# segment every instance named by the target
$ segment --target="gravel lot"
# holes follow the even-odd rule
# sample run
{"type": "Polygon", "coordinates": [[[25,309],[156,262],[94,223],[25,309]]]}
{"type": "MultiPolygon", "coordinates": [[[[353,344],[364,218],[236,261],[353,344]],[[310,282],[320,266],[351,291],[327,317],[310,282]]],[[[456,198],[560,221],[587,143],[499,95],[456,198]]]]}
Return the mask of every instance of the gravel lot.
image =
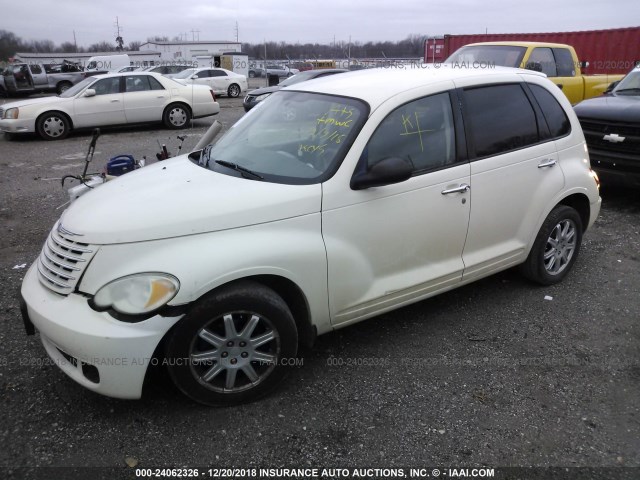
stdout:
{"type": "MultiPolygon", "coordinates": [[[[256,404],[215,410],[192,403],[160,376],[151,383],[141,401],[122,401],[96,395],[76,384],[50,363],[38,338],[25,336],[16,294],[26,267],[33,262],[67,198],[59,180],[62,175],[81,172],[91,135],[85,131],[58,142],[43,142],[34,136],[9,142],[0,136],[1,199],[0,280],[0,400],[3,414],[0,421],[0,470],[5,478],[69,478],[71,471],[26,467],[114,467],[109,470],[81,471],[79,478],[135,478],[135,468],[175,467],[293,467],[297,468],[414,467],[616,467],[587,476],[586,470],[568,470],[581,478],[640,478],[640,191],[604,189],[601,217],[585,237],[581,254],[572,274],[560,285],[544,288],[528,283],[511,270],[423,302],[320,337],[314,349],[306,353],[279,390],[256,404]]],[[[167,131],[157,126],[105,131],[98,141],[93,165],[100,169],[107,158],[123,152],[155,160],[159,140],[175,154],[178,134],[187,134],[183,152],[189,151],[213,120],[204,118],[184,132],[167,131]]],[[[219,119],[227,128],[243,115],[240,99],[222,98],[219,119]]]]}

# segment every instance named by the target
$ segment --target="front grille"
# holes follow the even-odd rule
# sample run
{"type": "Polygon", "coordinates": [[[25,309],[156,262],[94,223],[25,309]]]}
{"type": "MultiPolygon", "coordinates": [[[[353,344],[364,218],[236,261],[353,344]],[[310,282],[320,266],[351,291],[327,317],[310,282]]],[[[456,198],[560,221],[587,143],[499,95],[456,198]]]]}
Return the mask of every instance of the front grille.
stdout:
{"type": "Polygon", "coordinates": [[[42,250],[37,266],[41,283],[54,292],[65,295],[73,292],[89,262],[96,252],[96,247],[73,239],[76,235],[59,228],[57,223],[52,230],[42,250]]]}
{"type": "Polygon", "coordinates": [[[640,155],[640,123],[636,124],[621,123],[600,121],[592,119],[581,119],[580,121],[588,146],[593,149],[640,155]],[[624,141],[614,142],[603,139],[607,135],[612,135],[617,134],[620,139],[624,138],[624,141]]]}

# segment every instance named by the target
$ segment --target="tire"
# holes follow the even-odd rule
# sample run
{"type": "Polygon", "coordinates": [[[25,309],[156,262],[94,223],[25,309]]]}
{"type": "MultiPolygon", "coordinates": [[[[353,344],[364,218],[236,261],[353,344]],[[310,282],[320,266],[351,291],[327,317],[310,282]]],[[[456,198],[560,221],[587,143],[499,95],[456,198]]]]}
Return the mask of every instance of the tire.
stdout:
{"type": "Polygon", "coordinates": [[[163,114],[163,122],[166,127],[172,129],[180,129],[185,128],[188,126],[191,116],[191,111],[185,104],[172,104],[167,106],[163,114]]]}
{"type": "Polygon", "coordinates": [[[45,140],[60,140],[66,138],[70,130],[70,123],[66,116],[58,112],[47,112],[39,117],[36,122],[37,133],[45,140]]]}
{"type": "Polygon", "coordinates": [[[273,291],[258,283],[247,281],[226,287],[199,300],[170,333],[166,345],[166,361],[171,379],[182,392],[195,401],[210,406],[228,406],[255,400],[271,392],[286,375],[288,366],[281,363],[282,359],[294,358],[297,354],[298,337],[294,319],[285,301],[273,291]]]}
{"type": "Polygon", "coordinates": [[[521,273],[530,280],[543,285],[552,285],[560,282],[567,276],[578,256],[581,244],[583,227],[581,218],[576,210],[568,206],[560,205],[552,210],[542,225],[527,259],[521,266],[521,273]]]}
{"type": "Polygon", "coordinates": [[[61,82],[57,85],[56,90],[57,94],[59,95],[65,91],[72,87],[72,83],[67,81],[62,81],[64,82],[61,82]]]}
{"type": "Polygon", "coordinates": [[[227,93],[229,97],[235,98],[239,96],[241,92],[241,90],[240,86],[236,84],[233,84],[229,86],[227,93]]]}
{"type": "Polygon", "coordinates": [[[254,78],[256,77],[256,73],[253,71],[249,71],[248,74],[249,78],[254,78]]]}

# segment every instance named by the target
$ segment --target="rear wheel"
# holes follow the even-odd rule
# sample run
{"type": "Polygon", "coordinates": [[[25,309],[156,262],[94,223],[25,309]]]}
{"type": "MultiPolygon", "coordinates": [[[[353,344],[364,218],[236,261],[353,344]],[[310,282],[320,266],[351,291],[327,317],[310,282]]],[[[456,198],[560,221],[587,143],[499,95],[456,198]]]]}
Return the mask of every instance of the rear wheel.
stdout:
{"type": "Polygon", "coordinates": [[[180,129],[184,128],[188,125],[191,115],[190,109],[186,105],[180,104],[170,104],[165,110],[163,116],[163,122],[166,127],[173,129],[180,129]]]}
{"type": "Polygon", "coordinates": [[[40,116],[37,121],[36,124],[38,134],[45,140],[57,140],[64,139],[68,134],[70,130],[70,124],[66,116],[57,112],[49,112],[40,116]]]}
{"type": "Polygon", "coordinates": [[[167,342],[166,360],[171,378],[180,390],[195,401],[212,406],[225,406],[254,400],[270,392],[286,375],[288,367],[280,360],[294,358],[297,353],[297,331],[292,314],[283,299],[270,289],[254,282],[242,282],[213,293],[199,301],[171,332],[167,342]]]}
{"type": "Polygon", "coordinates": [[[545,285],[550,285],[561,282],[570,271],[578,256],[582,238],[582,219],[576,210],[566,205],[561,205],[552,210],[541,227],[528,258],[521,266],[521,270],[524,276],[533,281],[545,285]]]}
{"type": "Polygon", "coordinates": [[[236,84],[231,84],[233,85],[230,85],[227,92],[229,97],[233,97],[234,98],[239,96],[241,92],[240,86],[236,84]]]}

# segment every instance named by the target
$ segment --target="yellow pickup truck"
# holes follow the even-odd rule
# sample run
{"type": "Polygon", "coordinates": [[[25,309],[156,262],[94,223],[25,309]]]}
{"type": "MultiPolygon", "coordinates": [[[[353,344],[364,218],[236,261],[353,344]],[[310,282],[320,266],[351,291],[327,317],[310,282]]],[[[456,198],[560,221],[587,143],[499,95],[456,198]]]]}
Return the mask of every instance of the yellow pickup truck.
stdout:
{"type": "Polygon", "coordinates": [[[458,66],[479,66],[485,68],[496,66],[516,67],[538,71],[546,74],[565,94],[573,105],[585,99],[597,96],[605,92],[611,83],[622,79],[624,75],[582,75],[581,69],[583,65],[578,59],[573,47],[563,44],[536,42],[514,42],[504,41],[499,42],[474,43],[462,47],[453,53],[445,62],[458,66]]]}

